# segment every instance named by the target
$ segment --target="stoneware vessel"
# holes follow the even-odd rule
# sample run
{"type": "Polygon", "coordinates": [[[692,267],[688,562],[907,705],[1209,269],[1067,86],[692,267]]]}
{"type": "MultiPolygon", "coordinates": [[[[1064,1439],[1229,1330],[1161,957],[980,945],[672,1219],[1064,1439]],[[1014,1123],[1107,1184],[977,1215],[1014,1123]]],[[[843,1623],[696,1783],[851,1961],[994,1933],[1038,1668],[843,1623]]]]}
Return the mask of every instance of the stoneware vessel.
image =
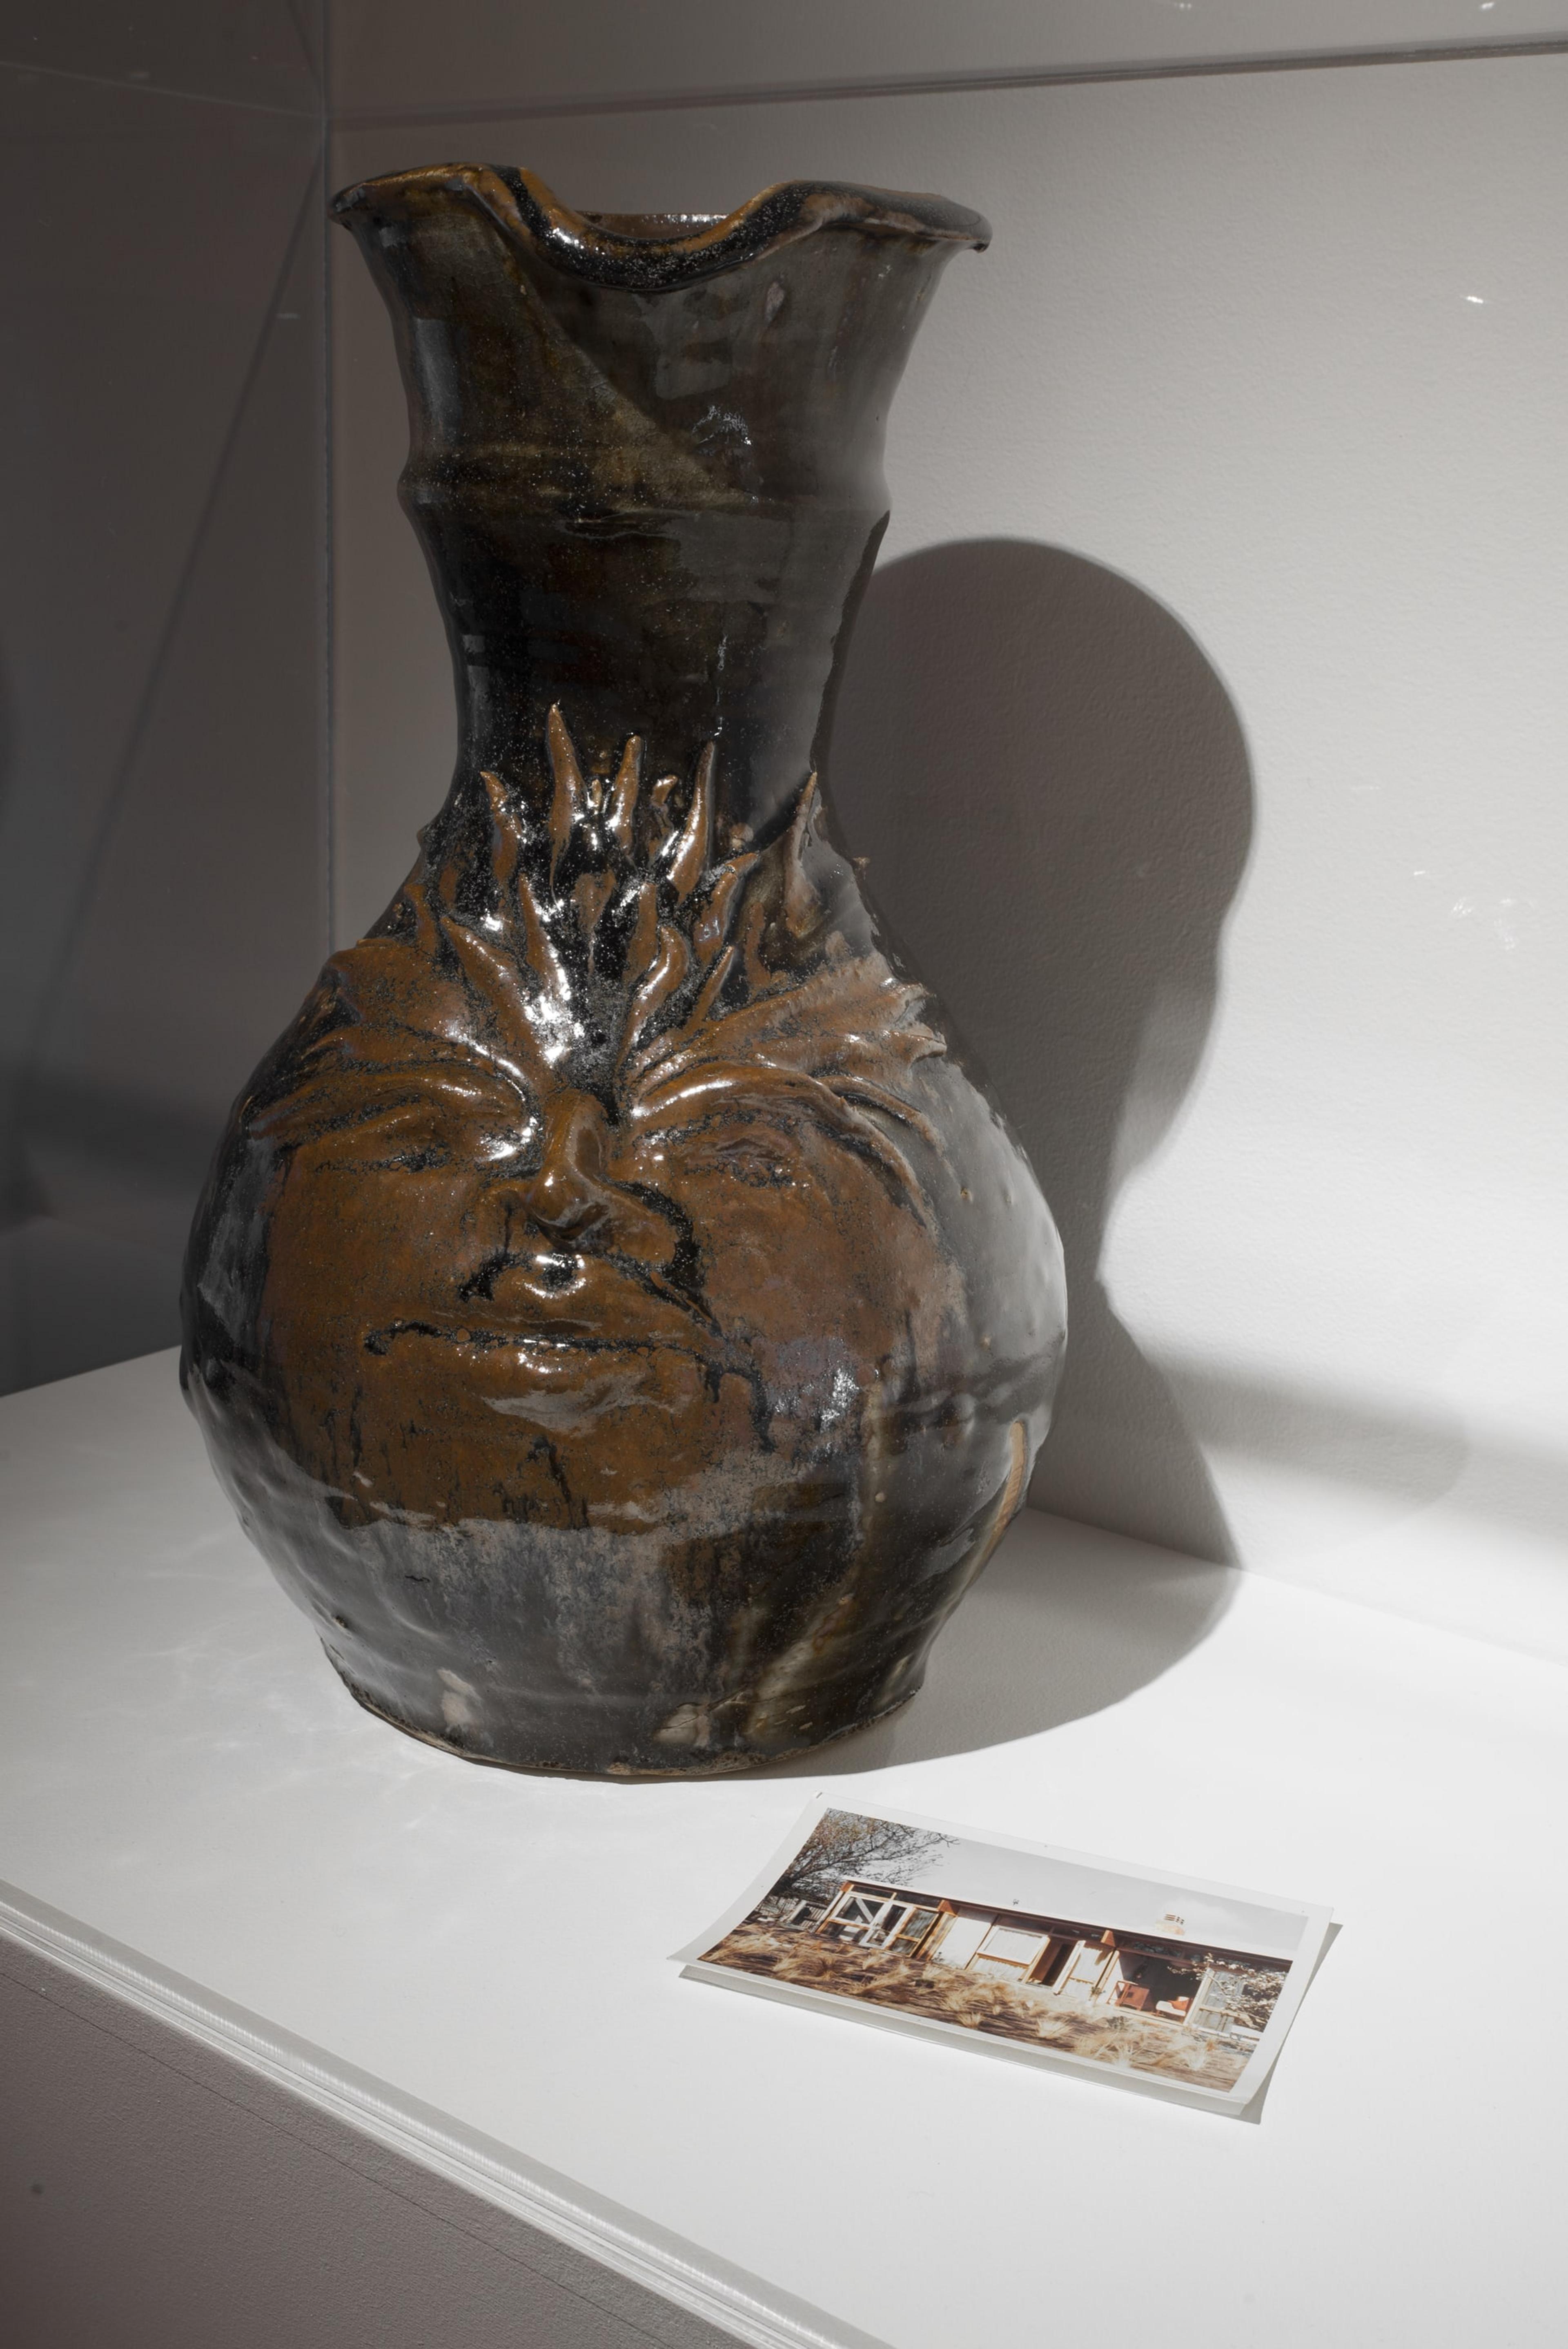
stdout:
{"type": "Polygon", "coordinates": [[[192,1233],[185,1290],[184,1387],[242,1519],[361,1702],[402,1728],[479,1761],[604,1774],[717,1772],[799,1751],[875,1720],[918,1689],[930,1643],[1018,1507],[1047,1421],[1065,1331],[1059,1247],[1035,1178],[996,1111],[961,1068],[920,985],[892,957],[826,823],[816,779],[851,626],[888,515],[881,458],[889,402],[943,264],[987,226],[944,200],[808,181],[774,187],[726,218],[576,215],[524,171],[456,165],[377,179],[335,200],[390,308],[412,419],[402,498],[425,547],[450,639],[461,719],[458,769],[406,883],[366,939],[330,958],[299,1017],[237,1102],[192,1233]]]}

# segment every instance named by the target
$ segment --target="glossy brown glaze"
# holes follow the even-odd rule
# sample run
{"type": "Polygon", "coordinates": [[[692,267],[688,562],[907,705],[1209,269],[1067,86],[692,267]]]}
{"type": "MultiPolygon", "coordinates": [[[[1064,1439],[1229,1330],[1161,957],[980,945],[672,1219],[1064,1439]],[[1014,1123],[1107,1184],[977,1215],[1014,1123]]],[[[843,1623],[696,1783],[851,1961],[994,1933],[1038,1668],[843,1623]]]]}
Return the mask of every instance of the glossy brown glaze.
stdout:
{"type": "Polygon", "coordinates": [[[850,865],[825,835],[814,771],[854,608],[887,515],[879,460],[886,405],[939,264],[985,224],[936,200],[807,185],[772,190],[725,222],[593,222],[569,213],[526,175],[461,166],[367,183],[337,200],[387,294],[409,389],[413,445],[403,485],[449,620],[463,726],[458,774],[406,885],[369,936],[337,955],[236,1108],[192,1237],[186,1290],[185,1388],[241,1516],[360,1700],[411,1732],[493,1763],[614,1773],[725,1770],[811,1745],[878,1716],[917,1689],[931,1640],[1017,1507],[1047,1418],[1064,1332],[1059,1249],[1018,1146],[948,1050],[926,997],[889,958],[850,865]]]}

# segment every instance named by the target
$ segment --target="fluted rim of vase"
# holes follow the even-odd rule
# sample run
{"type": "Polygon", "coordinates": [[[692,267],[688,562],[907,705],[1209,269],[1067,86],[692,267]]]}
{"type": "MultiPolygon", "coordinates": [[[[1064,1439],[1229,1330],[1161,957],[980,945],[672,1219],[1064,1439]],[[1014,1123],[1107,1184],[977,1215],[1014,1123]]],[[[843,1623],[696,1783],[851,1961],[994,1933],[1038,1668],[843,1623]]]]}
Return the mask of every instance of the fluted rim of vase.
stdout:
{"type": "Polygon", "coordinates": [[[776,182],[727,215],[585,213],[563,204],[537,175],[520,168],[456,163],[418,168],[356,182],[333,199],[333,215],[346,226],[411,217],[446,200],[486,213],[508,238],[538,253],[562,272],[604,286],[645,294],[664,292],[726,272],[822,231],[849,230],[928,244],[961,244],[983,251],[991,240],[991,227],[982,215],[942,197],[814,180],[776,182]]]}

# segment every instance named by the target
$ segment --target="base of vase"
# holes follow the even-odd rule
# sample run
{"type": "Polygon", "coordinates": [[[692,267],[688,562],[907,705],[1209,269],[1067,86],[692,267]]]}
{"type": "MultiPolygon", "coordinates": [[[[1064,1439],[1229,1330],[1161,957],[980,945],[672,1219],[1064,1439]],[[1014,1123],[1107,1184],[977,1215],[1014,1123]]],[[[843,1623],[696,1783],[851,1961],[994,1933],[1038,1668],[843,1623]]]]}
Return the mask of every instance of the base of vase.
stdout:
{"type": "Polygon", "coordinates": [[[730,1749],[667,1767],[611,1761],[595,1767],[537,1760],[515,1759],[479,1751],[462,1741],[461,1732],[446,1734],[401,1720],[357,1687],[343,1671],[329,1650],[323,1650],[355,1702],[379,1721],[407,1736],[465,1762],[525,1775],[652,1783],[711,1776],[727,1776],[792,1761],[852,1736],[903,1711],[919,1690],[908,1690],[880,1709],[800,1744],[767,1752],[730,1749]]]}

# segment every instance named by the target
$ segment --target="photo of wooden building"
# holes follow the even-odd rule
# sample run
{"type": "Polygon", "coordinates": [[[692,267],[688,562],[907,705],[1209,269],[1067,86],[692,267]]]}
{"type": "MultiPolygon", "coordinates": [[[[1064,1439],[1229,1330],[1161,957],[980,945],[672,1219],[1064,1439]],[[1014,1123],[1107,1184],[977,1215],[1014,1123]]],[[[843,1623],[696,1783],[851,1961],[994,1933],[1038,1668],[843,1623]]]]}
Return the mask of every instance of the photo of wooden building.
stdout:
{"type": "Polygon", "coordinates": [[[1263,2077],[1305,1985],[1302,1956],[1321,1944],[1329,1916],[1219,1885],[1129,1868],[1079,1853],[981,1837],[938,1822],[844,1810],[822,1802],[717,1930],[681,1955],[698,1979],[747,1985],[835,2013],[877,2010],[881,2020],[1106,2074],[1130,2075],[1184,2097],[1221,2100],[1238,2109],[1247,2083],[1263,2077]]]}
{"type": "Polygon", "coordinates": [[[830,1946],[883,1951],[920,1963],[1001,1982],[1057,2009],[1133,2013],[1228,2040],[1257,2041],[1289,1967],[1277,1957],[1188,1941],[1181,1917],[1168,1916],[1169,1932],[1133,1931],[1004,1906],[914,1891],[895,1885],[851,1877],[825,1904],[803,1900],[781,1905],[773,1921],[830,1946]]]}

